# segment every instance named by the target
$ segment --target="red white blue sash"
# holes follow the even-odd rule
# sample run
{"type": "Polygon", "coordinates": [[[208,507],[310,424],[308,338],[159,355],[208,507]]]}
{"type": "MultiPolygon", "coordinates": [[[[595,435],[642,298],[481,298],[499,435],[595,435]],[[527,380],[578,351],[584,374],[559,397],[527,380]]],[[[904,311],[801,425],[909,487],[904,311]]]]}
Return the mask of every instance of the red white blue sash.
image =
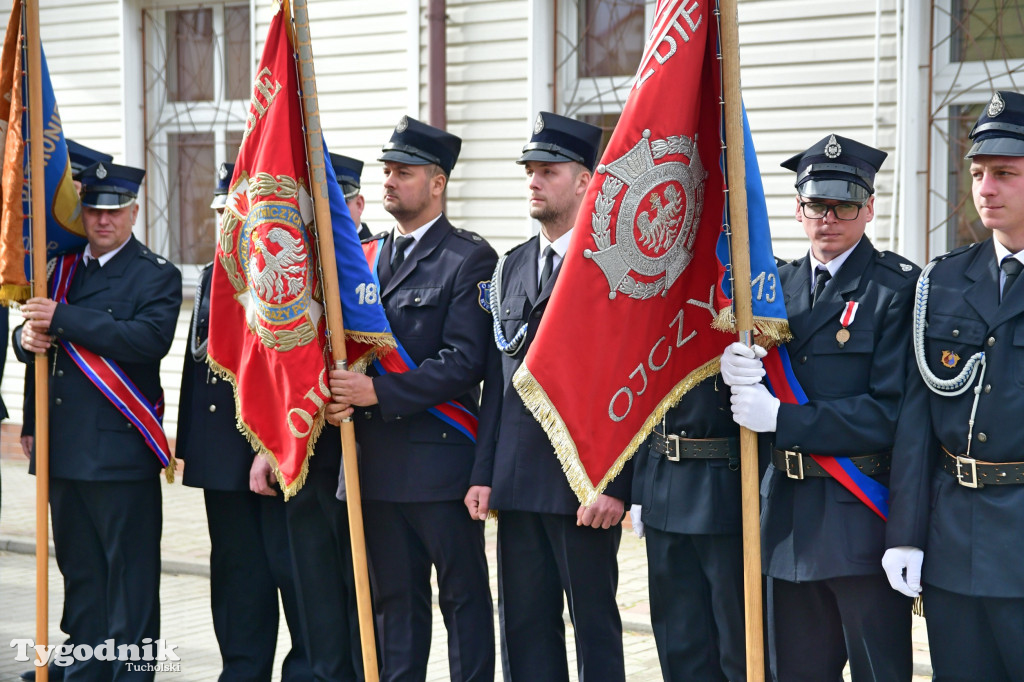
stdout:
{"type": "MultiPolygon", "coordinates": [[[[475,444],[478,430],[478,417],[458,401],[452,400],[428,409],[429,413],[462,433],[475,444]]],[[[396,341],[396,351],[374,360],[373,365],[381,375],[388,373],[403,373],[419,367],[403,346],[399,338],[389,329],[396,341]]],[[[381,289],[377,267],[380,256],[380,246],[383,239],[376,239],[362,244],[362,246],[379,296],[381,289]]]]}
{"type": "MultiPolygon", "coordinates": [[[[811,454],[811,458],[843,486],[885,521],[887,519],[889,504],[889,489],[858,469],[848,457],[823,456],[811,454]]],[[[770,350],[763,361],[766,372],[766,379],[772,392],[781,402],[789,404],[805,404],[808,399],[794,374],[788,353],[783,345],[770,350]]],[[[851,310],[849,306],[844,313],[844,317],[849,316],[851,322],[856,310],[855,305],[851,310]]]]}
{"type": "MultiPolygon", "coordinates": [[[[172,455],[162,424],[164,409],[163,393],[155,405],[151,404],[120,367],[114,362],[62,338],[61,344],[75,363],[108,400],[132,423],[165,468],[172,463],[172,455]]],[[[74,273],[82,261],[82,254],[67,254],[57,259],[51,291],[52,299],[60,303],[65,303],[74,273]]]]}

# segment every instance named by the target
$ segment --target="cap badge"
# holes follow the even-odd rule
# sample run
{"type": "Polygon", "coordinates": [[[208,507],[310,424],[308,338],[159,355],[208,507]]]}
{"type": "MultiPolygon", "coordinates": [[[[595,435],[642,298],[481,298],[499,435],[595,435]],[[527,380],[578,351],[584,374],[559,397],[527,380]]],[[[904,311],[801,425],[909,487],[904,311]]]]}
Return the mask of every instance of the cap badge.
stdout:
{"type": "Polygon", "coordinates": [[[1005,103],[999,92],[996,92],[993,96],[987,108],[987,113],[990,118],[998,117],[1005,109],[1005,103]]]}
{"type": "Polygon", "coordinates": [[[108,176],[108,172],[101,162],[97,167],[95,174],[98,179],[103,180],[108,176]]]}
{"type": "Polygon", "coordinates": [[[228,175],[228,171],[227,164],[222,163],[219,168],[218,173],[218,177],[222,180],[227,179],[228,175]]]}
{"type": "Polygon", "coordinates": [[[842,152],[842,148],[835,135],[833,134],[826,145],[825,150],[825,154],[828,158],[833,159],[838,158],[842,152]]]}
{"type": "Polygon", "coordinates": [[[959,355],[949,350],[942,350],[941,363],[946,367],[951,369],[956,367],[960,359],[959,355]]]}
{"type": "Polygon", "coordinates": [[[398,133],[401,133],[407,130],[409,123],[408,116],[403,116],[394,130],[398,133]]]}
{"type": "Polygon", "coordinates": [[[540,133],[544,128],[545,124],[544,123],[543,115],[539,113],[536,119],[533,131],[535,135],[540,133]]]}

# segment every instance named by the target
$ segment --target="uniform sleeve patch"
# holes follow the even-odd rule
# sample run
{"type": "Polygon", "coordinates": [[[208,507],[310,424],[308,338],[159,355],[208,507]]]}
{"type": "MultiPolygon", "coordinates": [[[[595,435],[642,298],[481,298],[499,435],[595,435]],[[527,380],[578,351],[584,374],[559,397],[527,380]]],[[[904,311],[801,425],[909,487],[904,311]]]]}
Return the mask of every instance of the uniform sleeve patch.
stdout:
{"type": "Polygon", "coordinates": [[[490,300],[490,289],[491,283],[489,279],[484,281],[478,282],[478,303],[483,310],[489,314],[491,314],[490,300]]]}

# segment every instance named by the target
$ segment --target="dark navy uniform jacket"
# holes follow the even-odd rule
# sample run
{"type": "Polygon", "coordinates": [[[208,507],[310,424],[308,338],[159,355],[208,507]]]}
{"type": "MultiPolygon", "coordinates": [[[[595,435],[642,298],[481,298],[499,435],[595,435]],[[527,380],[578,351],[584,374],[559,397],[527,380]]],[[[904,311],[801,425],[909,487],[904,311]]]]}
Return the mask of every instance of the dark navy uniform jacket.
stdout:
{"type": "MultiPolygon", "coordinates": [[[[500,319],[505,337],[510,340],[525,323],[529,325],[525,343],[513,358],[496,349],[493,333],[489,334],[490,359],[482,404],[481,429],[472,481],[472,485],[483,485],[492,487],[489,505],[493,509],[565,514],[576,514],[580,504],[569,485],[553,447],[543,429],[523,403],[512,383],[512,376],[522,363],[533,340],[557,278],[560,267],[547,282],[543,291],[538,291],[539,238],[535,237],[509,252],[503,266],[500,319]]],[[[623,500],[628,508],[633,465],[628,464],[608,486],[604,494],[623,500]]]]}
{"type": "MultiPolygon", "coordinates": [[[[154,404],[162,395],[159,373],[160,362],[170,349],[181,304],[181,273],[172,263],[154,254],[132,236],[122,249],[83,283],[78,272],[68,294],[69,304],[57,304],[49,332],[58,338],[71,341],[117,363],[138,389],[154,404]]],[[[143,480],[156,476],[162,466],[139,432],[90,381],[62,348],[50,351],[51,374],[49,384],[50,434],[50,475],[55,478],[116,481],[143,480]]],[[[17,356],[23,361],[30,361],[35,357],[20,347],[20,333],[15,336],[17,356]]],[[[25,434],[34,434],[34,415],[26,414],[25,434]]]]}
{"type": "MultiPolygon", "coordinates": [[[[975,596],[1024,598],[1024,565],[1020,551],[1024,522],[1024,485],[991,485],[977,490],[964,487],[941,468],[941,445],[954,454],[965,454],[977,377],[966,392],[954,397],[939,396],[926,387],[915,364],[911,361],[908,395],[900,421],[894,457],[890,522],[887,531],[887,546],[914,546],[924,550],[923,582],[951,592],[975,596]]],[[[986,366],[976,411],[970,457],[987,462],[1018,462],[1024,460],[1024,432],[1020,429],[1024,408],[1024,287],[1015,286],[999,302],[999,271],[991,238],[981,243],[949,253],[931,269],[924,351],[928,368],[941,380],[958,376],[971,356],[984,350],[986,366]],[[946,367],[942,361],[945,350],[960,356],[954,367],[946,367]]]]}
{"type": "Polygon", "coordinates": [[[393,333],[419,367],[413,371],[373,378],[378,405],[357,409],[354,419],[361,452],[360,468],[363,499],[376,501],[415,502],[462,500],[468,490],[474,450],[472,440],[425,410],[455,398],[475,415],[479,408],[479,384],[483,378],[488,344],[493,342],[490,336],[490,318],[481,301],[481,284],[489,280],[496,261],[495,251],[477,234],[452,227],[443,214],[409,253],[397,271],[391,274],[390,257],[392,250],[390,232],[373,237],[381,241],[380,274],[386,282],[380,295],[393,333]]]}
{"type": "MultiPolygon", "coordinates": [[[[643,503],[642,518],[644,525],[667,532],[686,534],[732,534],[741,532],[741,496],[738,458],[734,463],[724,459],[670,461],[646,443],[635,457],[633,501],[643,503]]],[[[678,405],[667,412],[665,424],[655,428],[660,434],[665,427],[668,433],[688,438],[738,438],[739,428],[732,419],[730,403],[731,391],[718,374],[701,382],[682,397],[678,405]]]]}
{"type": "Polygon", "coordinates": [[[198,363],[191,352],[191,346],[203,344],[208,337],[211,266],[207,266],[200,275],[200,294],[190,327],[190,346],[186,348],[179,405],[176,456],[186,462],[182,484],[212,490],[249,491],[249,473],[255,454],[247,439],[236,428],[234,395],[231,384],[214,373],[205,362],[205,355],[198,363]]]}
{"type": "MultiPolygon", "coordinates": [[[[894,253],[876,251],[864,236],[830,282],[812,311],[810,304],[811,279],[808,256],[779,268],[792,338],[787,346],[795,375],[810,401],[802,406],[782,404],[778,413],[775,448],[836,457],[888,453],[893,447],[897,417],[904,396],[911,326],[910,315],[918,267],[894,253]],[[841,346],[835,335],[841,328],[840,317],[848,300],[861,304],[849,328],[850,338],[841,346]]],[[[789,479],[785,472],[770,465],[762,482],[762,538],[763,566],[767,575],[791,581],[818,580],[841,576],[880,574],[885,535],[884,521],[832,478],[789,479]]],[[[877,479],[888,486],[888,474],[877,479]]]]}

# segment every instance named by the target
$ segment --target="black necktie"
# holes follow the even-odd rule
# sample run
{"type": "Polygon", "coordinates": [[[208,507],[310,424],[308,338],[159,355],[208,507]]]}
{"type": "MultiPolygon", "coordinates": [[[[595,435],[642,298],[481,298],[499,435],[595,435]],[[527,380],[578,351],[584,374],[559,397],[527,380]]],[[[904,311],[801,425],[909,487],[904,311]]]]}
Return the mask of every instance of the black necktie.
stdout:
{"type": "Polygon", "coordinates": [[[555,251],[551,245],[549,245],[544,249],[543,256],[544,259],[539,278],[539,290],[543,291],[545,285],[550,278],[553,272],[555,251]]]}
{"type": "Polygon", "coordinates": [[[394,246],[394,253],[392,265],[393,272],[397,270],[404,261],[407,249],[411,246],[414,239],[412,236],[400,236],[395,239],[394,246]]]}
{"type": "Polygon", "coordinates": [[[819,266],[815,272],[815,282],[811,305],[813,307],[819,299],[827,284],[831,277],[831,275],[825,267],[819,266]]]}
{"type": "Polygon", "coordinates": [[[1005,274],[1005,280],[1002,287],[1001,301],[1005,299],[1007,293],[1018,277],[1024,267],[1022,263],[1013,256],[1008,256],[1003,259],[1000,266],[1005,274]]]}

